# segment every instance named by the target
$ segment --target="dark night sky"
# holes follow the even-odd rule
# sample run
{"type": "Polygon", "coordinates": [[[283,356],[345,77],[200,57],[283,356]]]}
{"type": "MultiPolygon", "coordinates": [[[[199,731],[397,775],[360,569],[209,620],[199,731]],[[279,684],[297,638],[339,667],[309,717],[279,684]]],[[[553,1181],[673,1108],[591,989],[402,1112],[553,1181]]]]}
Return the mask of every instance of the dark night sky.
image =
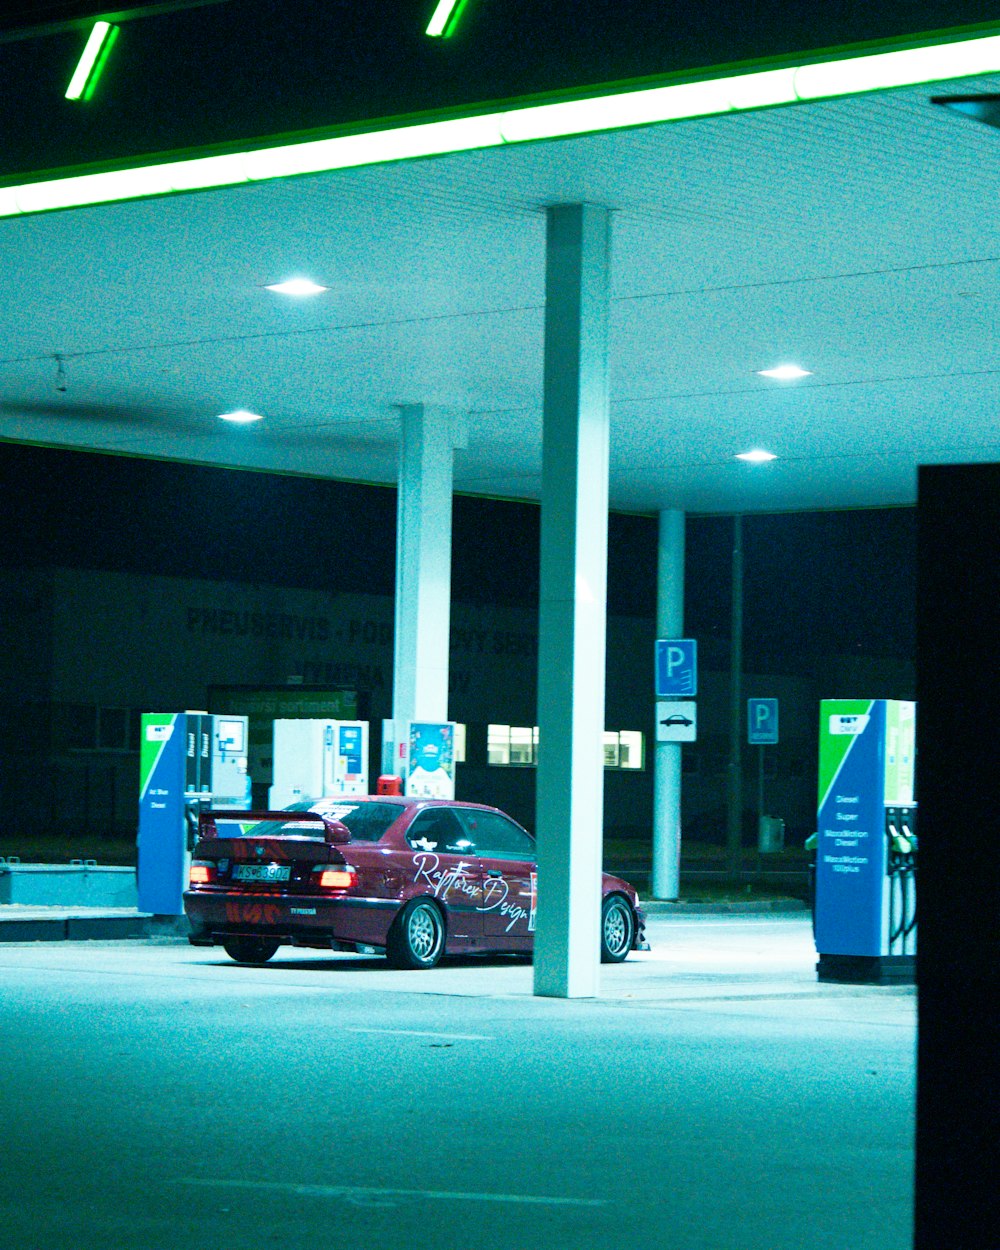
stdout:
{"type": "MultiPolygon", "coordinates": [[[[74,566],[386,595],[394,593],[395,489],[58,450],[0,443],[0,566],[74,566]]],[[[915,510],[895,509],[747,517],[744,522],[746,667],[782,672],[792,656],[846,654],[912,659],[914,644],[915,510]]],[[[458,496],[454,506],[453,597],[456,601],[537,608],[539,512],[537,505],[458,496]]],[[[732,522],[728,517],[690,517],[687,528],[686,632],[705,641],[730,637],[732,522]]],[[[612,514],[609,535],[609,611],[652,618],[655,614],[656,522],[652,517],[612,514]]]]}

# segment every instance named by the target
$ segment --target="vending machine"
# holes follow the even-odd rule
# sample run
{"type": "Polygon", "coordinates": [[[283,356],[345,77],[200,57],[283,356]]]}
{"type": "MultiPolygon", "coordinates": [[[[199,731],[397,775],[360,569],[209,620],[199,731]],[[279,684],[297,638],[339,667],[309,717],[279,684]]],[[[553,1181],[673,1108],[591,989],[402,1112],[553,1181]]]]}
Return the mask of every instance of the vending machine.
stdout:
{"type": "Polygon", "coordinates": [[[271,810],[281,810],[304,799],[368,793],[368,722],[315,719],[279,719],[274,721],[273,738],[273,784],[269,791],[268,803],[271,810]]]}
{"type": "Polygon", "coordinates": [[[818,819],[816,845],[814,924],[819,980],[874,983],[911,982],[915,979],[916,931],[916,900],[915,703],[878,699],[874,700],[824,700],[820,706],[818,819]]]}
{"type": "Polygon", "coordinates": [[[190,854],[196,834],[198,812],[203,806],[243,808],[250,807],[251,786],[247,766],[248,717],[213,715],[202,712],[173,713],[143,713],[141,720],[139,825],[137,885],[139,910],[159,915],[180,916],[183,912],[182,895],[187,883],[190,854]]]}

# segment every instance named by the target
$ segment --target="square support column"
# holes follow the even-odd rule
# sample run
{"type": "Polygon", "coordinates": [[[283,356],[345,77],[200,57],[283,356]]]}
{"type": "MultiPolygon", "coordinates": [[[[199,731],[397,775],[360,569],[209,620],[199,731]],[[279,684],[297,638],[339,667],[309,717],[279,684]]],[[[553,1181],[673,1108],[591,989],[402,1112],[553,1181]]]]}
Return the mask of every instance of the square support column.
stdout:
{"type": "Polygon", "coordinates": [[[451,414],[418,404],[400,406],[401,426],[398,489],[393,704],[393,718],[398,724],[410,720],[447,721],[448,711],[453,459],[454,434],[451,414]]]}
{"type": "Polygon", "coordinates": [[[537,995],[556,997],[595,997],[598,991],[603,825],[603,773],[608,495],[608,335],[610,212],[591,205],[567,205],[548,208],[547,235],[538,710],[539,750],[537,784],[538,898],[534,961],[534,990],[537,995]]]}

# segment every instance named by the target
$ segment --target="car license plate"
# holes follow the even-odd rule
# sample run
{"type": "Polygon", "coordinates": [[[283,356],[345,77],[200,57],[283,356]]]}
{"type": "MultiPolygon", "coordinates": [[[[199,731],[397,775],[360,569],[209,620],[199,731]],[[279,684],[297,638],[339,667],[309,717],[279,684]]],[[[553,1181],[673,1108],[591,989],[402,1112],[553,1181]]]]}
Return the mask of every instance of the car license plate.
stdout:
{"type": "Polygon", "coordinates": [[[267,864],[236,864],[233,869],[233,878],[240,881],[259,882],[279,882],[288,881],[290,876],[290,869],[289,865],[267,864]]]}

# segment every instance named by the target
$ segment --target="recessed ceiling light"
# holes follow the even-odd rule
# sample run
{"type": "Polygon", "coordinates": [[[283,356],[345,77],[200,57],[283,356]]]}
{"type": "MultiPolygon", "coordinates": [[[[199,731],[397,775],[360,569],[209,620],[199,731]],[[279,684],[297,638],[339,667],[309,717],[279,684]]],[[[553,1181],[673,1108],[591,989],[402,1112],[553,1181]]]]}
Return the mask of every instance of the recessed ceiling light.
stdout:
{"type": "Polygon", "coordinates": [[[764,463],[775,460],[776,455],[767,451],[757,449],[746,452],[736,454],[735,458],[745,462],[757,464],[764,463]]]}
{"type": "Polygon", "coordinates": [[[219,419],[237,424],[248,424],[263,419],[262,415],[243,409],[239,409],[228,413],[219,414],[219,419]]]}
{"type": "Polygon", "coordinates": [[[266,289],[282,294],[294,296],[305,296],[317,294],[330,289],[326,286],[320,285],[306,278],[294,278],[280,283],[266,284],[266,289]]]}
{"type": "Polygon", "coordinates": [[[771,369],[758,371],[758,375],[778,380],[793,380],[812,375],[810,371],[805,370],[796,365],[781,365],[771,369]]]}

